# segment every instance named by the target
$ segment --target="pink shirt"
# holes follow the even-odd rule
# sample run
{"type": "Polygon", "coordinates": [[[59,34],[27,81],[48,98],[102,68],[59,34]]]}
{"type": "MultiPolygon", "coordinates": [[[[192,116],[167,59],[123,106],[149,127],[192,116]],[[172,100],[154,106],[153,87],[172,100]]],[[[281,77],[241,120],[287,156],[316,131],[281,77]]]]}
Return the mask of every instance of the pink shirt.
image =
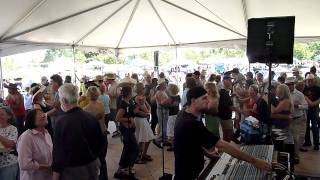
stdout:
{"type": "Polygon", "coordinates": [[[52,171],[46,170],[39,170],[39,164],[48,165],[52,165],[52,150],[53,146],[51,137],[47,131],[44,134],[34,129],[33,130],[29,130],[26,131],[19,137],[17,145],[18,157],[18,161],[20,169],[20,180],[37,180],[52,179],[52,171]]]}

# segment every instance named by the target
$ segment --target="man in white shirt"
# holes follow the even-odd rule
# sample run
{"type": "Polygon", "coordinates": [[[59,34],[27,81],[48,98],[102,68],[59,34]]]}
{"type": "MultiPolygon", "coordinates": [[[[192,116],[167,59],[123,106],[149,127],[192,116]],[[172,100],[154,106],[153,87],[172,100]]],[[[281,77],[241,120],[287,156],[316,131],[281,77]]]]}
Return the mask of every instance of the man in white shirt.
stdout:
{"type": "Polygon", "coordinates": [[[115,119],[116,118],[117,110],[117,99],[120,94],[120,87],[119,89],[118,84],[116,81],[116,77],[114,73],[107,73],[104,78],[104,81],[106,85],[107,89],[106,91],[110,99],[110,121],[112,121],[115,123],[116,127],[116,131],[114,132],[113,133],[112,137],[118,137],[120,134],[119,127],[115,119]]]}
{"type": "Polygon", "coordinates": [[[305,134],[306,125],[304,112],[308,109],[308,104],[306,100],[305,99],[304,94],[299,91],[295,88],[295,81],[296,81],[295,77],[288,77],[285,82],[285,84],[289,87],[291,96],[294,106],[294,110],[292,116],[292,120],[289,128],[293,135],[295,148],[294,151],[294,155],[295,163],[298,164],[299,162],[299,148],[301,144],[300,144],[299,140],[301,133],[302,135],[301,131],[304,131],[303,135],[304,134],[305,134]]]}

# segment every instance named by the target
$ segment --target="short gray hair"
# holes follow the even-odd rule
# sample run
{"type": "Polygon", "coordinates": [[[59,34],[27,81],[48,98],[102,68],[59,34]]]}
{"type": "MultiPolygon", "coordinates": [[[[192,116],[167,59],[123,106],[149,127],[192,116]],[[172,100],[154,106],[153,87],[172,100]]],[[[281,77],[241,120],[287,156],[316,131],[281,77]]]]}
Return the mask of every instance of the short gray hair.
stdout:
{"type": "Polygon", "coordinates": [[[70,83],[66,83],[62,85],[58,90],[59,94],[59,98],[61,99],[65,99],[66,103],[71,104],[76,104],[78,100],[79,95],[78,94],[78,89],[79,91],[78,87],[70,83]]]}

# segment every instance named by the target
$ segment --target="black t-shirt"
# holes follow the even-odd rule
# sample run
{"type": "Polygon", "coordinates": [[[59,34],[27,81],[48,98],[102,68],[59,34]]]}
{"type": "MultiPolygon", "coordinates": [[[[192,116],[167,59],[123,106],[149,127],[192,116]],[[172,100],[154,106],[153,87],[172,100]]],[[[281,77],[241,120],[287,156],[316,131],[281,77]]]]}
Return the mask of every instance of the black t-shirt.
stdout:
{"type": "Polygon", "coordinates": [[[258,119],[260,122],[267,123],[268,121],[268,105],[266,101],[262,98],[258,98],[256,102],[257,106],[257,111],[258,119]]]}
{"type": "Polygon", "coordinates": [[[118,108],[120,109],[124,109],[125,113],[124,112],[124,117],[128,118],[132,117],[133,119],[134,115],[134,106],[135,108],[134,102],[130,100],[128,104],[126,101],[122,100],[121,100],[118,108]]]}
{"type": "Polygon", "coordinates": [[[207,130],[203,123],[197,120],[198,118],[193,115],[182,110],[178,114],[174,134],[174,144],[175,166],[175,180],[193,180],[197,178],[204,166],[204,153],[202,147],[208,149],[214,146],[218,142],[219,138],[207,130]]]}
{"type": "Polygon", "coordinates": [[[173,96],[175,97],[170,96],[170,99],[174,100],[173,101],[171,104],[171,106],[169,106],[169,116],[176,115],[178,114],[179,110],[179,105],[181,101],[181,99],[179,95],[177,96],[173,96]]]}
{"type": "Polygon", "coordinates": [[[224,89],[221,89],[219,92],[220,96],[218,110],[218,116],[223,120],[228,120],[232,118],[232,111],[230,107],[234,106],[233,105],[233,103],[228,91],[224,89]]]}
{"type": "MultiPolygon", "coordinates": [[[[304,91],[304,95],[308,97],[311,101],[315,101],[319,99],[320,97],[320,87],[313,85],[315,86],[309,87],[305,87],[304,91]]],[[[309,110],[315,110],[319,108],[319,106],[314,106],[316,107],[309,107],[308,111],[309,110]]]]}

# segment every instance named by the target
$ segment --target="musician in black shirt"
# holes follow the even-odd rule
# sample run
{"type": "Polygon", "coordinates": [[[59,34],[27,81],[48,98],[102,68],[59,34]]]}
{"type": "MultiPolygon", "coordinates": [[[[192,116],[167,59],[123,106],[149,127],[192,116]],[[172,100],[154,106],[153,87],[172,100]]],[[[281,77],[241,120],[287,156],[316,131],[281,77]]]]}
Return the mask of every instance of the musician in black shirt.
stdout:
{"type": "Polygon", "coordinates": [[[175,161],[175,180],[191,180],[196,179],[203,168],[204,164],[204,152],[203,148],[208,149],[212,148],[214,146],[221,149],[225,152],[237,158],[251,163],[257,167],[271,172],[271,165],[265,161],[251,156],[241,151],[237,148],[215,136],[205,128],[203,124],[199,119],[201,112],[207,108],[208,101],[206,92],[204,88],[200,87],[194,87],[189,90],[187,94],[187,108],[179,112],[177,119],[175,129],[174,149],[175,161]]]}

